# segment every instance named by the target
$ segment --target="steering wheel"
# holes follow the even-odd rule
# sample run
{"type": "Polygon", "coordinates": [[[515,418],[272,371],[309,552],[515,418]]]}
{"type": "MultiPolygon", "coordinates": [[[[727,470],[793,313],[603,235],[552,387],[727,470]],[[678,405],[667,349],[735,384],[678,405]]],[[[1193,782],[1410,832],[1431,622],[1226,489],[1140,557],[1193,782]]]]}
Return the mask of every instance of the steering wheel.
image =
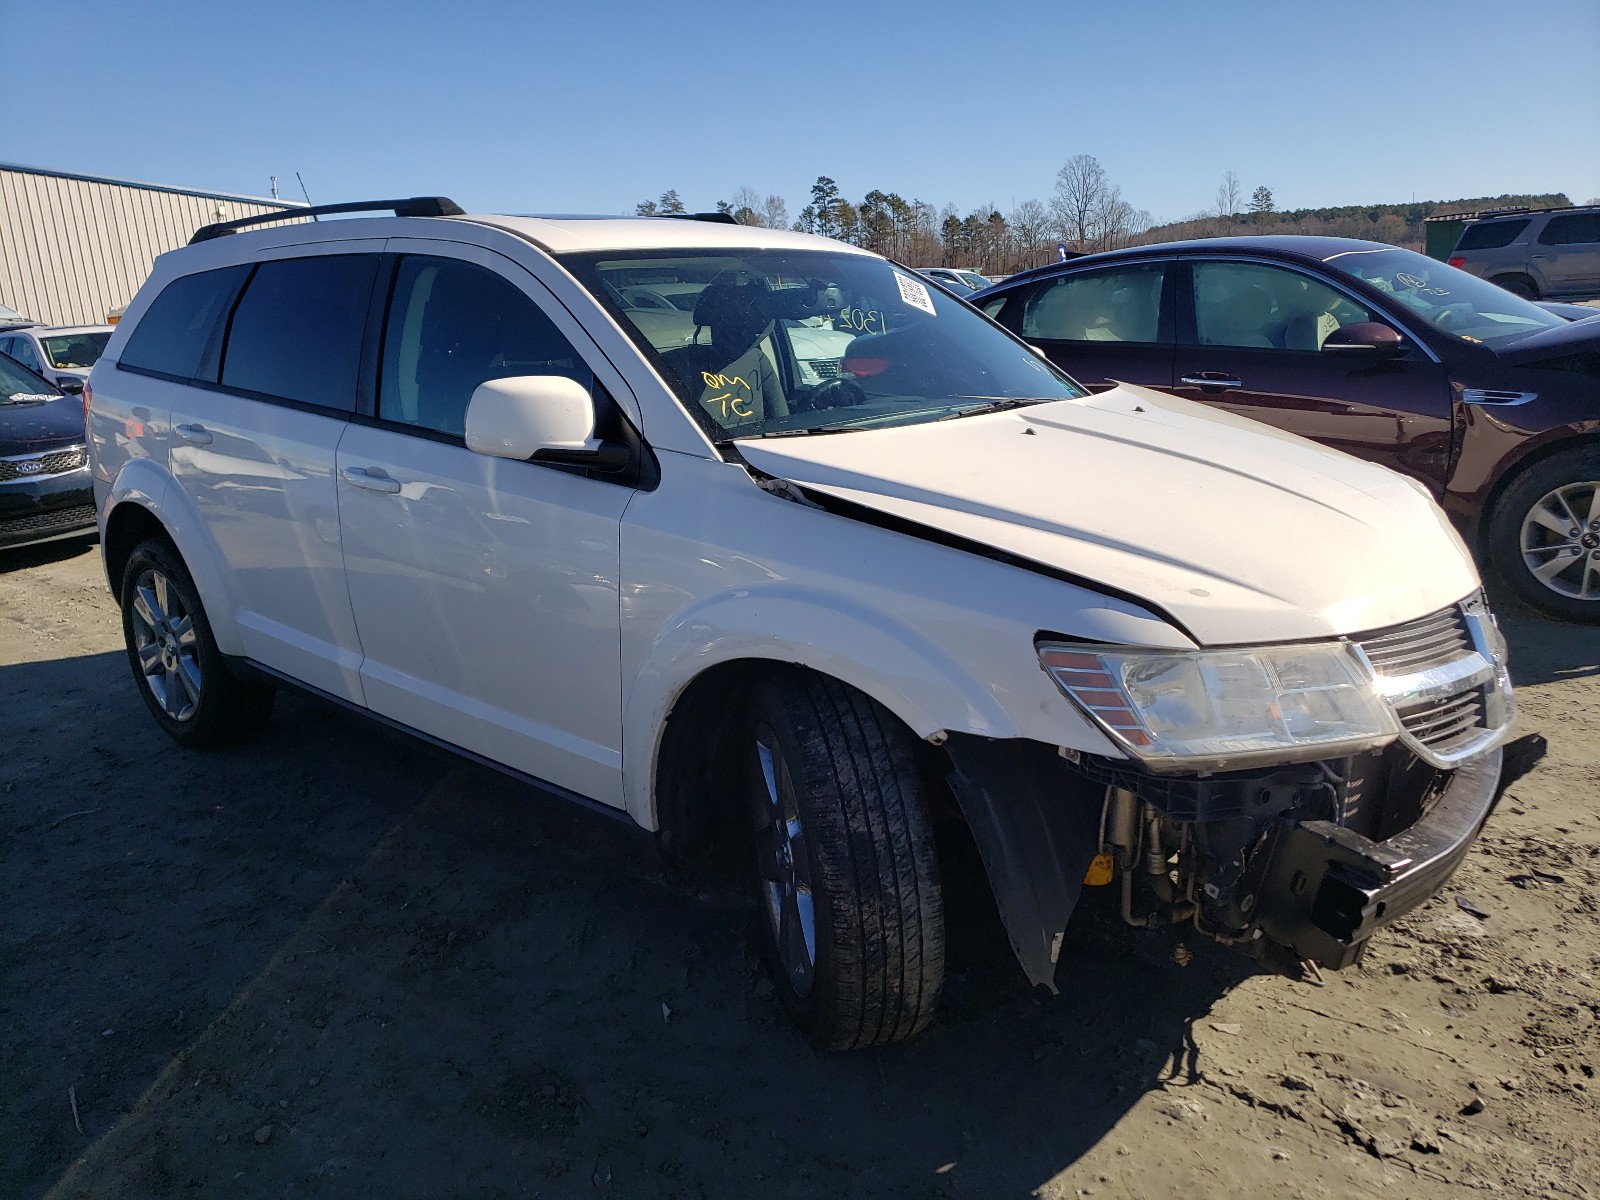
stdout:
{"type": "Polygon", "coordinates": [[[826,380],[812,389],[806,397],[806,408],[812,411],[834,408],[854,406],[869,403],[869,398],[865,391],[854,379],[836,377],[826,380]]]}
{"type": "Polygon", "coordinates": [[[1459,302],[1441,308],[1435,313],[1432,319],[1435,326],[1442,330],[1450,330],[1458,327],[1471,317],[1472,310],[1469,304],[1459,302]]]}

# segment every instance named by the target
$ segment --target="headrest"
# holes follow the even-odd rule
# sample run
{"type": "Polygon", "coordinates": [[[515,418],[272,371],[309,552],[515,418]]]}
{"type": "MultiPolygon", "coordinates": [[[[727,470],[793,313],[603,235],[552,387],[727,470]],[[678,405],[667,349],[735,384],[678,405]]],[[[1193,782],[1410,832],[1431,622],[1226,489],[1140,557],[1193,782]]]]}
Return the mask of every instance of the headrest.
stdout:
{"type": "Polygon", "coordinates": [[[713,282],[701,292],[696,303],[693,316],[696,326],[710,328],[714,342],[748,344],[773,319],[766,284],[759,279],[740,284],[733,281],[713,282]]]}

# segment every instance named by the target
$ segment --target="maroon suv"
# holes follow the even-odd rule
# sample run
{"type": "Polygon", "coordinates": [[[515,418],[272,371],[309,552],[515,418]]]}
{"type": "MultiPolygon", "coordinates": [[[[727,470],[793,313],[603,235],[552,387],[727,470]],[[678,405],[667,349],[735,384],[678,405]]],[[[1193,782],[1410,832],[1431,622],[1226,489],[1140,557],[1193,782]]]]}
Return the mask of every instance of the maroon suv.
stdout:
{"type": "Polygon", "coordinates": [[[1455,268],[1395,246],[1336,238],[1281,236],[1227,238],[1155,245],[1085,256],[1025,273],[969,298],[1093,390],[1117,381],[1150,386],[1265,422],[1401,471],[1422,483],[1445,509],[1479,557],[1515,594],[1550,616],[1600,622],[1600,316],[1574,323],[1455,268]]]}

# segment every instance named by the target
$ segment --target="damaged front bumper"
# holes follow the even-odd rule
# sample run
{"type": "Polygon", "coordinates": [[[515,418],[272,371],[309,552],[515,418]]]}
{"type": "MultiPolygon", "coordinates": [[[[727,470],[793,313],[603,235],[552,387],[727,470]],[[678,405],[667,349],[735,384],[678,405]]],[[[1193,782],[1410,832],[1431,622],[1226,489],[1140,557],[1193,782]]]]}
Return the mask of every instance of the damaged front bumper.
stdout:
{"type": "Polygon", "coordinates": [[[1533,735],[1448,770],[1435,769],[1399,747],[1335,762],[1302,764],[1273,771],[1184,779],[1142,773],[1125,762],[1061,754],[1042,744],[952,735],[945,747],[952,768],[948,781],[977,843],[1013,948],[1031,983],[1051,987],[1064,931],[1096,856],[1111,858],[1124,878],[1124,916],[1135,925],[1189,921],[1210,937],[1248,947],[1275,946],[1297,960],[1337,969],[1355,962],[1372,934],[1434,896],[1453,874],[1508,785],[1538,762],[1544,742],[1533,735]],[[1134,880],[1142,880],[1157,910],[1135,917],[1128,902],[1134,880]]]}
{"type": "Polygon", "coordinates": [[[1510,781],[1503,778],[1503,751],[1498,750],[1452,771],[1443,791],[1415,824],[1384,841],[1376,841],[1326,820],[1281,819],[1276,826],[1255,914],[1261,934],[1299,957],[1336,970],[1355,962],[1372,933],[1405,915],[1437,893],[1456,870],[1510,781]]]}

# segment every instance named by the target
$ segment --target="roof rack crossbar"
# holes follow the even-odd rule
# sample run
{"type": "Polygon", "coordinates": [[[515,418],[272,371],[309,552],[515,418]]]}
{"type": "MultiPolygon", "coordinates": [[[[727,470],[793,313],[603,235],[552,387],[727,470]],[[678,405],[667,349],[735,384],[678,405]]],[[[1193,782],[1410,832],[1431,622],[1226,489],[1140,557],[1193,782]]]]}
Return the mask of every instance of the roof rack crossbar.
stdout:
{"type": "Polygon", "coordinates": [[[190,245],[234,233],[249,226],[308,217],[357,212],[393,212],[396,216],[417,217],[440,217],[464,215],[464,210],[451,199],[440,196],[341,203],[286,209],[280,212],[258,214],[206,225],[197,230],[188,241],[190,245]]]}

